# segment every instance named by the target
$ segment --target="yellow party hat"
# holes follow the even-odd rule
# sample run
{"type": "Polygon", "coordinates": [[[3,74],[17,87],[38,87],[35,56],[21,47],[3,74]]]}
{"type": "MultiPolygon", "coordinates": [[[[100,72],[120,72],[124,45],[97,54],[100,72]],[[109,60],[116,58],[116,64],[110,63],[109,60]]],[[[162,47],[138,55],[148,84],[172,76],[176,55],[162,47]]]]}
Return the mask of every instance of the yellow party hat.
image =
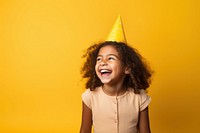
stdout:
{"type": "Polygon", "coordinates": [[[112,28],[112,30],[111,30],[109,35],[106,40],[107,41],[113,41],[126,43],[126,40],[124,31],[122,22],[121,17],[120,15],[119,15],[115,23],[112,28]]]}

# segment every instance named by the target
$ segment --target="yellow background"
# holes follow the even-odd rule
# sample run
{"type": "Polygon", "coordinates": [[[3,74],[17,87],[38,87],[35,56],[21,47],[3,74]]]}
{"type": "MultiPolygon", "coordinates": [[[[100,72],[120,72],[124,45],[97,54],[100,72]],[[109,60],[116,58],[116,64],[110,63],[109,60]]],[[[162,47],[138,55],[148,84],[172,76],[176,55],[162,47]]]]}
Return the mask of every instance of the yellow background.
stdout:
{"type": "Polygon", "coordinates": [[[140,52],[148,61],[155,72],[152,85],[149,89],[149,94],[152,98],[150,109],[150,114],[151,128],[153,133],[192,133],[199,132],[200,108],[200,90],[199,86],[200,78],[200,56],[199,52],[200,48],[200,2],[196,0],[99,0],[0,0],[0,133],[78,133],[81,119],[81,94],[84,90],[84,83],[81,79],[80,74],[80,68],[83,61],[81,58],[84,50],[93,43],[97,43],[104,40],[108,34],[118,15],[121,14],[128,43],[137,48],[140,52]]]}

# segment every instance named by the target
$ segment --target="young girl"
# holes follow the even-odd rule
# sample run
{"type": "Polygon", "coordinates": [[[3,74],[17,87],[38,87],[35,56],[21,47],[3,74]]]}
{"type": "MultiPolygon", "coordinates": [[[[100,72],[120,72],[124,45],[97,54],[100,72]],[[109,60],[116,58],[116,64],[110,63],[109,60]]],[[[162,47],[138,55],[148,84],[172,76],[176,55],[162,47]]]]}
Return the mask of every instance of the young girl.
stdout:
{"type": "Polygon", "coordinates": [[[151,74],[151,71],[148,66],[144,63],[143,59],[137,51],[133,48],[122,42],[110,41],[105,41],[105,42],[91,46],[87,50],[83,57],[85,57],[86,61],[83,66],[82,70],[83,78],[87,78],[86,86],[87,90],[82,94],[82,122],[81,126],[80,133],[91,133],[92,125],[94,129],[94,133],[139,133],[150,133],[148,110],[148,106],[151,100],[149,96],[146,95],[145,90],[149,87],[151,74]]]}

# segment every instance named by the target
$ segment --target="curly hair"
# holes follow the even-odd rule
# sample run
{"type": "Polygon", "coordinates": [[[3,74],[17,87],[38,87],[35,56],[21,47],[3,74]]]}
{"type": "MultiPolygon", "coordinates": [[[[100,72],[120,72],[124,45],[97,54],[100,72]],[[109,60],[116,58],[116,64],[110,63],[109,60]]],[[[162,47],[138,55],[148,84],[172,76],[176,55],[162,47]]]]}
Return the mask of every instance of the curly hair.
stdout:
{"type": "Polygon", "coordinates": [[[151,82],[151,78],[152,72],[150,68],[147,64],[144,59],[138,52],[136,49],[131,47],[126,44],[121,42],[105,41],[105,42],[97,44],[95,44],[89,47],[85,52],[82,57],[86,59],[81,69],[82,77],[87,79],[85,86],[86,88],[90,88],[91,92],[92,91],[97,87],[103,85],[102,83],[96,74],[95,69],[96,61],[98,54],[98,53],[101,48],[109,45],[114,47],[117,51],[118,52],[123,66],[129,68],[130,72],[130,74],[129,74],[125,77],[124,84],[127,87],[133,88],[135,93],[140,93],[140,89],[146,90],[149,86],[151,82]]]}

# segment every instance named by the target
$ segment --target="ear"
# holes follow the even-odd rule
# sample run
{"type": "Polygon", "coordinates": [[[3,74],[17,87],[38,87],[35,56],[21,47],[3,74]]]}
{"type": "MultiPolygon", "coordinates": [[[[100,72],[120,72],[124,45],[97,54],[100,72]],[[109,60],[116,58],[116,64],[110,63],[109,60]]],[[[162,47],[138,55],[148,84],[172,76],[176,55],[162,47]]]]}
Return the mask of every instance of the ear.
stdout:
{"type": "Polygon", "coordinates": [[[130,74],[131,72],[131,68],[127,67],[125,69],[125,74],[130,74]]]}

